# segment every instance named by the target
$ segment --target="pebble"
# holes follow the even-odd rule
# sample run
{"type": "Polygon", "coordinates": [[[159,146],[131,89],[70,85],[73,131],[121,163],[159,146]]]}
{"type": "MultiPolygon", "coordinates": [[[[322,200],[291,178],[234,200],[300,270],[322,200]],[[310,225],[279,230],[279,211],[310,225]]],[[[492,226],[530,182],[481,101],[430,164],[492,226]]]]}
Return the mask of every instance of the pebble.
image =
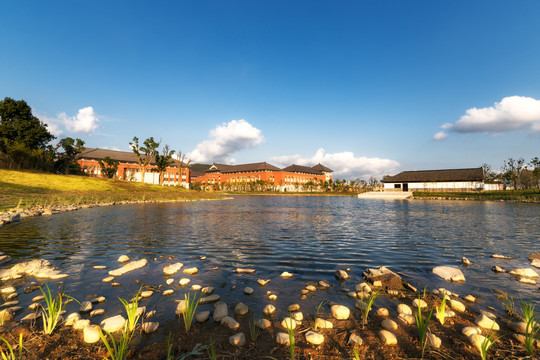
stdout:
{"type": "Polygon", "coordinates": [[[15,292],[17,290],[12,286],[7,286],[9,287],[5,287],[1,289],[0,288],[0,293],[3,294],[10,294],[15,292]]]}
{"type": "Polygon", "coordinates": [[[335,275],[336,279],[340,280],[338,281],[343,281],[349,278],[349,274],[345,271],[341,270],[337,269],[339,270],[336,270],[335,275]]]}
{"type": "Polygon", "coordinates": [[[462,264],[467,267],[471,265],[472,264],[470,260],[465,257],[462,257],[462,264]]]}
{"type": "Polygon", "coordinates": [[[214,307],[213,318],[215,322],[221,322],[221,321],[224,317],[228,316],[228,308],[227,304],[221,301],[218,301],[218,302],[214,304],[214,307]]]}
{"type": "Polygon", "coordinates": [[[105,313],[105,309],[97,309],[90,312],[90,317],[94,317],[102,315],[105,313]]]}
{"type": "Polygon", "coordinates": [[[385,346],[386,345],[396,345],[397,343],[397,339],[395,335],[389,331],[385,330],[380,330],[378,333],[379,337],[385,346]]]}
{"type": "Polygon", "coordinates": [[[433,334],[429,332],[427,334],[427,344],[431,346],[432,347],[437,348],[437,349],[441,347],[442,342],[440,338],[433,334]]]}
{"type": "Polygon", "coordinates": [[[519,276],[523,278],[535,279],[539,277],[540,277],[540,276],[534,269],[530,268],[522,268],[518,269],[513,269],[508,272],[512,275],[519,276]]]}
{"type": "Polygon", "coordinates": [[[202,286],[198,284],[193,284],[190,289],[196,291],[198,291],[202,289],[202,286]]]}
{"type": "Polygon", "coordinates": [[[399,326],[398,325],[397,323],[390,319],[384,319],[381,323],[382,328],[389,331],[393,331],[397,330],[399,326]]]}
{"type": "Polygon", "coordinates": [[[198,269],[195,267],[191,268],[188,268],[183,270],[183,273],[186,274],[190,275],[194,275],[198,273],[198,269]]]}
{"type": "Polygon", "coordinates": [[[303,295],[305,295],[309,293],[310,291],[306,289],[303,289],[299,292],[303,295]]]}
{"type": "Polygon", "coordinates": [[[154,332],[158,329],[159,325],[159,323],[157,322],[144,322],[141,327],[144,333],[149,334],[154,332]]]}
{"type": "Polygon", "coordinates": [[[363,283],[357,284],[355,288],[357,292],[366,292],[370,293],[372,290],[370,286],[366,283],[365,282],[363,283]]]}
{"type": "Polygon", "coordinates": [[[205,297],[201,298],[200,300],[200,304],[203,304],[212,303],[216,302],[220,300],[220,295],[216,294],[212,294],[212,295],[205,297]]]}
{"type": "Polygon", "coordinates": [[[111,287],[117,287],[121,286],[121,284],[117,282],[113,282],[112,284],[111,282],[111,287]]]}
{"type": "Polygon", "coordinates": [[[252,274],[256,272],[256,270],[255,269],[245,268],[237,268],[235,271],[236,273],[241,274],[245,273],[248,274],[252,274]]]}
{"type": "MultiPolygon", "coordinates": [[[[481,352],[482,346],[485,341],[486,341],[486,337],[482,335],[478,334],[473,334],[469,336],[469,340],[472,344],[472,345],[476,347],[479,352],[481,352]]],[[[487,340],[490,343],[491,345],[491,341],[487,340]]]]}
{"type": "Polygon", "coordinates": [[[275,313],[276,309],[274,305],[270,304],[269,304],[265,306],[262,311],[265,316],[270,316],[275,313]]]}
{"type": "Polygon", "coordinates": [[[290,312],[299,311],[300,309],[300,305],[296,303],[294,304],[292,304],[287,307],[287,311],[290,312]]]}
{"type": "Polygon", "coordinates": [[[254,289],[250,287],[245,287],[244,290],[244,294],[248,295],[252,295],[254,291],[254,289]]]}
{"type": "Polygon", "coordinates": [[[210,311],[204,311],[197,313],[195,316],[197,322],[201,323],[205,322],[209,319],[210,313],[210,311]]]}
{"type": "Polygon", "coordinates": [[[99,341],[100,341],[100,327],[97,325],[89,325],[84,328],[83,333],[83,337],[85,342],[91,344],[95,343],[99,341]]]}
{"type": "Polygon", "coordinates": [[[265,329],[271,326],[271,322],[269,320],[262,318],[264,319],[259,319],[255,321],[255,326],[257,326],[259,328],[264,330],[265,329]]]}
{"type": "Polygon", "coordinates": [[[105,331],[112,333],[123,329],[126,322],[126,319],[121,315],[115,315],[117,316],[110,317],[103,320],[100,324],[101,328],[105,331]]]}
{"type": "Polygon", "coordinates": [[[277,300],[277,296],[278,295],[272,294],[268,296],[269,300],[273,301],[277,300]]]}
{"type": "Polygon", "coordinates": [[[186,286],[190,281],[190,279],[184,278],[183,278],[179,280],[179,285],[182,286],[186,286]]]}
{"type": "Polygon", "coordinates": [[[174,290],[172,289],[166,289],[168,290],[164,290],[162,294],[164,296],[168,296],[173,294],[174,292],[174,290]]]}
{"type": "Polygon", "coordinates": [[[352,291],[351,291],[347,293],[347,297],[348,296],[352,298],[356,298],[357,297],[357,293],[352,291]]]}
{"type": "Polygon", "coordinates": [[[466,280],[461,270],[457,268],[448,266],[438,266],[433,269],[432,272],[436,275],[442,278],[447,281],[458,282],[462,282],[466,280]]]}
{"type": "Polygon", "coordinates": [[[289,335],[288,333],[279,332],[276,336],[276,342],[281,345],[289,346],[290,342],[289,335]]]}
{"type": "Polygon", "coordinates": [[[110,276],[108,277],[107,277],[103,279],[102,278],[102,282],[107,283],[112,282],[115,278],[111,276],[110,276]]]}
{"type": "Polygon", "coordinates": [[[472,303],[476,302],[476,297],[472,295],[468,295],[464,297],[464,301],[465,300],[472,303]]]}
{"type": "Polygon", "coordinates": [[[107,269],[107,266],[101,265],[96,265],[92,267],[94,268],[92,269],[100,270],[107,269]]]}
{"type": "Polygon", "coordinates": [[[413,315],[401,313],[398,315],[398,319],[404,323],[408,325],[411,325],[415,323],[415,319],[413,315]]]}
{"type": "Polygon", "coordinates": [[[306,286],[306,290],[308,290],[310,292],[315,292],[317,290],[315,286],[311,285],[307,285],[309,286],[306,286]]]}
{"type": "Polygon", "coordinates": [[[514,339],[520,343],[521,344],[525,344],[526,340],[526,339],[525,335],[520,334],[516,334],[516,333],[512,335],[514,339]]]}
{"type": "Polygon", "coordinates": [[[333,317],[338,320],[345,320],[349,318],[350,314],[350,310],[348,307],[341,305],[332,305],[331,308],[331,312],[333,317]]]}
{"type": "Polygon", "coordinates": [[[349,338],[348,345],[354,345],[361,346],[363,342],[363,341],[361,337],[355,334],[351,334],[349,338]]]}
{"type": "Polygon", "coordinates": [[[291,314],[293,319],[299,324],[304,319],[303,314],[302,312],[298,311],[296,312],[294,312],[291,314]]]}
{"type": "Polygon", "coordinates": [[[220,322],[221,324],[227,326],[229,329],[234,330],[238,329],[240,326],[240,325],[234,318],[227,316],[226,316],[222,318],[220,322]]]}
{"type": "Polygon", "coordinates": [[[80,312],[88,312],[92,310],[92,303],[89,301],[83,301],[80,306],[79,311],[80,312]]]}
{"type": "Polygon", "coordinates": [[[281,325],[284,328],[288,330],[293,330],[296,328],[296,324],[297,325],[295,320],[289,317],[287,317],[282,320],[281,325]]]}
{"type": "Polygon", "coordinates": [[[428,307],[428,305],[424,300],[420,299],[414,299],[412,304],[415,309],[418,309],[419,306],[422,309],[424,309],[428,307]]]}
{"type": "Polygon", "coordinates": [[[41,309],[41,304],[39,303],[33,303],[29,305],[28,308],[31,311],[37,311],[40,307],[41,309]]]}
{"type": "Polygon", "coordinates": [[[466,326],[468,327],[464,327],[461,332],[466,336],[469,337],[474,334],[481,334],[481,329],[477,328],[479,327],[470,326],[466,326]]]}
{"type": "Polygon", "coordinates": [[[315,322],[316,327],[319,328],[325,329],[329,329],[333,328],[333,323],[329,321],[325,320],[321,318],[317,318],[315,322]]]}
{"type": "Polygon", "coordinates": [[[144,317],[145,319],[149,319],[156,315],[157,311],[156,310],[152,310],[148,312],[147,312],[144,317]]]}
{"type": "Polygon", "coordinates": [[[118,258],[118,262],[122,263],[127,262],[130,260],[128,256],[124,255],[122,255],[118,258]]]}
{"type": "Polygon", "coordinates": [[[527,330],[527,323],[522,321],[520,322],[514,322],[509,324],[510,329],[511,329],[515,332],[523,334],[525,334],[527,330]]]}
{"type": "Polygon", "coordinates": [[[10,309],[5,309],[0,311],[0,323],[5,323],[13,321],[14,317],[13,315],[13,311],[10,309]]]}
{"type": "Polygon", "coordinates": [[[451,299],[452,300],[449,300],[450,307],[455,310],[462,313],[466,311],[466,306],[462,303],[459,301],[451,299]]]}
{"type": "Polygon", "coordinates": [[[215,290],[215,288],[211,286],[208,286],[201,289],[202,294],[207,295],[208,295],[212,294],[215,290]]]}
{"type": "Polygon", "coordinates": [[[500,259],[512,259],[512,257],[502,255],[498,254],[494,254],[490,257],[500,259]]]}
{"type": "Polygon", "coordinates": [[[286,272],[283,272],[280,276],[280,277],[285,278],[290,278],[294,276],[293,274],[285,271],[286,272]]]}
{"type": "Polygon", "coordinates": [[[376,315],[383,317],[387,317],[389,316],[389,312],[388,309],[384,308],[379,308],[378,310],[377,308],[376,315]]]}
{"type": "Polygon", "coordinates": [[[236,305],[234,310],[235,314],[241,316],[247,314],[249,311],[249,309],[247,305],[241,302],[236,305]]]}
{"type": "Polygon", "coordinates": [[[368,299],[370,297],[370,293],[368,292],[363,291],[361,292],[357,292],[357,298],[362,299],[368,299]]]}
{"type": "Polygon", "coordinates": [[[269,278],[268,280],[258,279],[257,282],[259,286],[263,287],[267,285],[271,280],[269,278]]]}
{"type": "Polygon", "coordinates": [[[148,298],[152,296],[153,295],[153,291],[149,290],[145,291],[142,291],[140,294],[141,298],[148,298]]]}
{"type": "Polygon", "coordinates": [[[330,287],[330,283],[329,285],[326,281],[322,280],[318,282],[318,284],[321,288],[325,289],[330,287]]]}
{"type": "Polygon", "coordinates": [[[412,310],[408,305],[404,304],[399,304],[397,308],[397,311],[399,314],[403,314],[412,315],[412,310]]]}
{"type": "Polygon", "coordinates": [[[41,317],[41,313],[32,313],[27,315],[20,320],[22,322],[29,322],[34,321],[40,317],[41,317]]]}
{"type": "Polygon", "coordinates": [[[324,341],[324,336],[321,334],[317,332],[313,331],[309,331],[305,334],[306,340],[306,341],[314,345],[319,345],[323,343],[324,341]]]}
{"type": "Polygon", "coordinates": [[[165,276],[170,276],[176,274],[183,266],[183,264],[178,262],[179,263],[177,263],[170,265],[164,267],[163,271],[165,276]]]}
{"type": "Polygon", "coordinates": [[[229,344],[235,346],[241,347],[245,345],[246,341],[245,336],[243,332],[242,332],[229,337],[229,344]]]}
{"type": "Polygon", "coordinates": [[[73,322],[73,326],[72,326],[74,330],[81,330],[85,328],[90,325],[90,320],[86,319],[81,319],[73,322]]]}
{"type": "Polygon", "coordinates": [[[170,278],[166,280],[166,284],[169,285],[171,285],[174,281],[174,279],[170,278]]]}
{"type": "Polygon", "coordinates": [[[491,270],[496,273],[506,273],[506,270],[498,266],[493,266],[491,270]]]}
{"type": "Polygon", "coordinates": [[[476,318],[475,322],[477,325],[485,329],[497,330],[501,330],[499,326],[496,322],[485,315],[481,314],[476,318]]]}

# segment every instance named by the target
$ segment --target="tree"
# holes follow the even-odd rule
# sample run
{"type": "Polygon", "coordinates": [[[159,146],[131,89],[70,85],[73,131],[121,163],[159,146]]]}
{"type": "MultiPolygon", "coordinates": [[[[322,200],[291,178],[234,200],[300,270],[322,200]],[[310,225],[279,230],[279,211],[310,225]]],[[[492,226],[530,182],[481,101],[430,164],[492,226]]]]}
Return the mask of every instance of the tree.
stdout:
{"type": "Polygon", "coordinates": [[[110,179],[115,177],[118,170],[118,166],[120,162],[111,158],[107,156],[102,160],[98,160],[101,169],[101,173],[106,177],[110,179]]]}
{"type": "Polygon", "coordinates": [[[78,154],[82,153],[85,149],[84,144],[85,142],[78,138],[74,139],[70,137],[68,137],[60,140],[56,148],[62,147],[64,151],[63,153],[59,154],[55,163],[55,166],[57,170],[62,172],[67,175],[69,172],[71,167],[75,164],[75,160],[78,154]]]}
{"type": "Polygon", "coordinates": [[[369,178],[368,185],[370,189],[370,190],[374,190],[379,184],[379,181],[374,177],[372,176],[369,178]]]}
{"type": "Polygon", "coordinates": [[[531,171],[533,179],[533,185],[536,189],[540,188],[540,158],[536,157],[530,160],[529,166],[531,167],[531,171]]]}
{"type": "Polygon", "coordinates": [[[487,183],[493,183],[495,180],[497,176],[497,175],[492,169],[490,165],[486,163],[485,162],[482,166],[484,177],[484,182],[487,183]]]}
{"type": "Polygon", "coordinates": [[[507,183],[511,182],[514,186],[514,190],[519,190],[521,172],[523,171],[525,162],[523,158],[519,158],[517,161],[512,158],[508,158],[504,163],[503,168],[503,178],[507,183]]]}
{"type": "Polygon", "coordinates": [[[168,145],[165,145],[162,150],[163,154],[159,155],[160,154],[156,152],[155,161],[159,175],[159,185],[163,185],[164,179],[164,174],[166,170],[171,164],[171,159],[175,152],[174,150],[170,150],[168,145]]]}
{"type": "Polygon", "coordinates": [[[182,182],[182,173],[184,168],[188,168],[191,163],[192,159],[188,159],[187,163],[185,160],[186,156],[184,153],[183,155],[181,150],[179,150],[177,156],[177,165],[179,173],[178,176],[179,176],[178,185],[180,186],[182,182]]]}
{"type": "Polygon", "coordinates": [[[46,160],[52,158],[46,153],[50,150],[46,145],[55,138],[47,129],[47,125],[43,123],[36,117],[32,113],[30,106],[23,100],[14,100],[6,96],[0,103],[0,157],[3,161],[3,166],[13,168],[13,167],[38,168],[46,167],[46,160]]]}
{"type": "Polygon", "coordinates": [[[153,137],[148,138],[143,142],[143,146],[139,146],[139,139],[136,137],[134,137],[132,142],[129,143],[132,148],[133,152],[136,154],[140,173],[141,173],[141,182],[145,183],[144,182],[145,174],[147,172],[151,162],[154,160],[157,154],[157,149],[162,141],[156,143],[153,137]]]}

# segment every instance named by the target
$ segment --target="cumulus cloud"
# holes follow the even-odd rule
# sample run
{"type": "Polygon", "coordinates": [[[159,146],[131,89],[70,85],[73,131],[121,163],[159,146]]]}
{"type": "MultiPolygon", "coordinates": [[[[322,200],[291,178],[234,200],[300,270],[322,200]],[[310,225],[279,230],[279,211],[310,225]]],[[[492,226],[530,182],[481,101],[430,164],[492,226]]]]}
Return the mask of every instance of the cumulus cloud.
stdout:
{"type": "Polygon", "coordinates": [[[60,122],[58,119],[49,117],[45,115],[36,114],[36,117],[45,124],[47,125],[47,130],[53,135],[57,137],[60,137],[63,133],[63,132],[60,128],[60,122]]]}
{"type": "MultiPolygon", "coordinates": [[[[500,102],[496,102],[494,106],[482,108],[473,108],[466,110],[466,113],[454,124],[448,123],[441,126],[444,130],[460,133],[467,133],[482,132],[492,134],[501,134],[507,132],[519,130],[528,130],[534,132],[540,132],[540,101],[530,97],[516,96],[504,97],[500,102]]],[[[437,136],[441,137],[443,132],[438,132],[433,138],[437,136]]]]}
{"type": "Polygon", "coordinates": [[[389,159],[361,157],[355,157],[354,153],[347,151],[336,153],[327,153],[321,148],[316,151],[315,155],[310,158],[305,158],[299,155],[281,156],[271,158],[271,162],[276,163],[282,167],[290,165],[294,163],[298,165],[312,166],[320,163],[334,170],[333,177],[351,179],[360,178],[367,179],[371,176],[379,178],[384,175],[393,173],[400,165],[397,161],[389,159]]]}
{"type": "Polygon", "coordinates": [[[235,161],[230,155],[241,150],[254,147],[263,142],[264,138],[260,130],[256,128],[243,119],[239,120],[233,120],[218,126],[214,129],[210,131],[209,139],[203,141],[190,153],[187,156],[195,162],[221,162],[234,163],[235,161]]]}
{"type": "Polygon", "coordinates": [[[59,114],[59,117],[63,122],[67,129],[73,132],[81,132],[85,133],[90,134],[95,131],[98,127],[99,120],[97,116],[92,107],[86,107],[79,110],[76,116],[69,117],[64,113],[59,114]]]}
{"type": "Polygon", "coordinates": [[[438,132],[431,138],[435,141],[442,141],[446,139],[447,139],[448,135],[447,133],[443,131],[440,131],[438,132]]]}

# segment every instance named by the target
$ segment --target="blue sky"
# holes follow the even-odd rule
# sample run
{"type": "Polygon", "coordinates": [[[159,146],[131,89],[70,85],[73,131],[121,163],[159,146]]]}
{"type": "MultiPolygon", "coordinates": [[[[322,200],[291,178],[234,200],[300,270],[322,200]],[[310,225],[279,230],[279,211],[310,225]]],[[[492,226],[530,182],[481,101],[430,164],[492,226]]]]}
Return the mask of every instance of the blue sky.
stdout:
{"type": "Polygon", "coordinates": [[[158,2],[118,1],[15,1],[4,3],[0,18],[3,54],[0,58],[0,96],[26,100],[35,114],[60,136],[82,137],[87,146],[127,150],[134,135],[142,139],[151,136],[190,155],[195,161],[243,163],[265,161],[278,165],[322,163],[336,170],[335,178],[375,177],[407,170],[477,167],[486,162],[498,169],[507,157],[530,159],[540,153],[540,2],[534,1],[247,1],[166,1],[158,2]]]}

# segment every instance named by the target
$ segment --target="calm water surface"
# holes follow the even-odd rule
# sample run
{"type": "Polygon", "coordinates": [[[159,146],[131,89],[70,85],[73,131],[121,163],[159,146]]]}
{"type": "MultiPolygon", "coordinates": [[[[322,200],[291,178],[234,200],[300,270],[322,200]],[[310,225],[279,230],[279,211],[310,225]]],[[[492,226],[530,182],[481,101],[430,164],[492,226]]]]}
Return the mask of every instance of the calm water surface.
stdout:
{"type": "MultiPolygon", "coordinates": [[[[253,286],[257,293],[247,301],[248,305],[262,308],[265,304],[264,293],[268,290],[277,291],[284,306],[297,301],[298,291],[311,281],[325,279],[336,285],[336,292],[328,296],[342,297],[337,289],[344,286],[354,288],[365,268],[385,265],[402,274],[417,287],[443,287],[463,295],[471,293],[481,297],[484,305],[500,306],[491,290],[495,288],[511,292],[517,298],[522,297],[540,304],[540,290],[535,286],[521,284],[507,274],[495,274],[490,269],[494,264],[509,269],[530,266],[527,258],[531,252],[540,252],[540,205],[494,202],[436,201],[395,201],[332,197],[244,196],[230,200],[192,203],[128,205],[87,209],[52,216],[27,219],[0,229],[0,250],[14,257],[12,263],[35,258],[47,259],[71,276],[65,280],[66,291],[77,298],[92,294],[127,297],[139,288],[135,280],[154,285],[164,284],[162,269],[165,264],[180,261],[187,267],[196,266],[200,272],[191,282],[216,287],[219,294],[232,301],[242,296],[242,286],[253,286]],[[106,265],[110,268],[120,267],[116,260],[123,253],[134,259],[147,258],[150,264],[143,269],[117,278],[123,286],[114,290],[99,281],[106,276],[106,270],[92,270],[93,265],[106,265]],[[440,264],[461,267],[461,256],[469,258],[474,264],[462,270],[468,280],[463,284],[445,283],[429,271],[440,264]],[[337,268],[351,268],[352,280],[340,285],[333,276],[337,268]],[[238,267],[257,269],[256,275],[237,275],[232,273],[238,267]],[[258,288],[256,278],[273,279],[265,289],[258,288]],[[489,257],[495,253],[511,256],[517,260],[497,260],[489,257]],[[284,280],[278,277],[284,270],[296,274],[292,279],[284,280]],[[199,261],[199,256],[207,256],[207,261],[199,261]],[[235,284],[239,290],[230,290],[235,284]]],[[[149,301],[150,306],[174,309],[174,299],[186,291],[176,286],[176,295],[168,299],[155,294],[149,301]]]]}

